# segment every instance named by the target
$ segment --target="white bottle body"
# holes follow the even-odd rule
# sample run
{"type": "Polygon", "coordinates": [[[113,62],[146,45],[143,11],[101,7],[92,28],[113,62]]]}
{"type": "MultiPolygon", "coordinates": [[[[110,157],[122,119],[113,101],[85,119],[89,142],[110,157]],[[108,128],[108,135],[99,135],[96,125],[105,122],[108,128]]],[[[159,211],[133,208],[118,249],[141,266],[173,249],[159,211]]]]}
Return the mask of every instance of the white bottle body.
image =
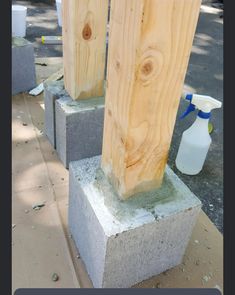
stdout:
{"type": "Polygon", "coordinates": [[[211,142],[211,138],[208,131],[208,123],[209,119],[204,119],[197,116],[197,118],[193,125],[183,133],[181,141],[176,159],[176,166],[178,170],[185,174],[191,175],[195,175],[199,173],[202,169],[209,149],[211,142]]]}

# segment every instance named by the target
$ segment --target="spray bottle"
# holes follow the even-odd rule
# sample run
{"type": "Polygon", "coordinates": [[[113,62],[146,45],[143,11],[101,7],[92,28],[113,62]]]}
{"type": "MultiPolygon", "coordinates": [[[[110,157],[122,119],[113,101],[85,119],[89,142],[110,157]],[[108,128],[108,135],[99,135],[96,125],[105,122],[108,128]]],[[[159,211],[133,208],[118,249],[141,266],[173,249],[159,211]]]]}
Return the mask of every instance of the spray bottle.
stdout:
{"type": "Polygon", "coordinates": [[[183,132],[181,141],[176,159],[176,166],[182,173],[190,175],[195,175],[199,173],[202,169],[208,151],[212,140],[209,133],[208,128],[209,119],[211,114],[211,110],[217,108],[221,108],[222,104],[221,102],[209,96],[194,94],[183,94],[182,97],[190,102],[189,106],[183,115],[180,117],[181,119],[187,116],[190,112],[195,111],[196,107],[199,111],[196,119],[192,126],[183,132]]]}

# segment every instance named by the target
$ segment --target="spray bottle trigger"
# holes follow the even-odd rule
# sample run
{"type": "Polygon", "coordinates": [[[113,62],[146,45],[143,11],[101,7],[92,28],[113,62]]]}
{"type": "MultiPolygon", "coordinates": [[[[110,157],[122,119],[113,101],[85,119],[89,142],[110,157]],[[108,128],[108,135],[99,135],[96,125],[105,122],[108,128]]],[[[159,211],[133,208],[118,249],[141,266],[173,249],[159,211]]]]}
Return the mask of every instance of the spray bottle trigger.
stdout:
{"type": "Polygon", "coordinates": [[[180,119],[182,119],[186,117],[189,113],[195,111],[195,107],[196,108],[194,104],[190,103],[190,104],[187,109],[180,117],[180,119]]]}

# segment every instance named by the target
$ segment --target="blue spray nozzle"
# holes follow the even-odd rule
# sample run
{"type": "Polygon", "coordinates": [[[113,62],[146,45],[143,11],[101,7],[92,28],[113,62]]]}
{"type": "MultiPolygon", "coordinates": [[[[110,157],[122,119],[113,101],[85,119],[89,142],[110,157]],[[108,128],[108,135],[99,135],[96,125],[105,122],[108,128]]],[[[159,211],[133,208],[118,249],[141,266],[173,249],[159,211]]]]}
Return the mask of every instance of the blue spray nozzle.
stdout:
{"type": "Polygon", "coordinates": [[[186,110],[180,117],[180,119],[182,119],[186,117],[189,113],[195,111],[196,108],[194,104],[190,103],[190,104],[186,110]]]}
{"type": "Polygon", "coordinates": [[[186,117],[189,113],[195,111],[196,107],[199,111],[197,116],[203,119],[209,119],[211,114],[211,110],[215,109],[216,108],[220,108],[222,104],[221,102],[209,96],[203,95],[193,94],[189,94],[183,93],[182,96],[182,98],[189,101],[190,103],[188,107],[184,113],[180,116],[180,119],[182,119],[186,117]]]}
{"type": "Polygon", "coordinates": [[[187,94],[187,96],[186,94],[184,98],[189,101],[192,102],[193,94],[187,94]]]}
{"type": "Polygon", "coordinates": [[[193,94],[187,94],[183,95],[183,98],[186,100],[190,101],[190,103],[188,107],[184,113],[180,116],[180,119],[182,119],[186,117],[189,113],[195,111],[196,107],[193,103],[192,105],[193,94]]]}

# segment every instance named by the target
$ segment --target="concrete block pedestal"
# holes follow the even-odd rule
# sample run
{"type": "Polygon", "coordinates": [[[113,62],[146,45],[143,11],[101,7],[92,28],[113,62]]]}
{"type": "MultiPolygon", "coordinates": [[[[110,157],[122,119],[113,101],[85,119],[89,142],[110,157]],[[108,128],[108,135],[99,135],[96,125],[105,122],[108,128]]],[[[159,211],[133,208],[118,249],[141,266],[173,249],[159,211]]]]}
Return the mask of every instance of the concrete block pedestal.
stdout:
{"type": "Polygon", "coordinates": [[[12,95],[33,89],[36,85],[36,77],[35,66],[34,51],[33,44],[23,38],[19,37],[12,37],[12,95]]]}
{"type": "Polygon", "coordinates": [[[55,114],[56,136],[56,149],[60,159],[66,168],[68,168],[71,161],[74,161],[95,156],[101,154],[103,133],[104,113],[104,97],[93,98],[75,101],[68,95],[64,95],[55,101],[55,114]]]}
{"type": "Polygon", "coordinates": [[[104,109],[104,97],[93,98],[76,101],[72,99],[64,88],[64,80],[59,81],[51,81],[44,84],[44,97],[45,113],[44,117],[45,127],[44,131],[52,145],[56,150],[60,159],[67,169],[69,165],[69,162],[91,157],[101,154],[103,133],[104,109]]]}
{"type": "Polygon", "coordinates": [[[53,147],[56,148],[56,137],[55,128],[56,130],[55,123],[55,102],[57,98],[58,100],[61,96],[66,95],[66,93],[64,89],[64,82],[65,81],[61,80],[59,81],[55,81],[45,82],[44,85],[44,104],[45,108],[44,119],[44,131],[53,147]]]}
{"type": "Polygon", "coordinates": [[[201,202],[174,173],[168,166],[166,170],[163,184],[160,189],[146,193],[137,195],[133,198],[126,201],[121,201],[116,194],[100,168],[100,156],[90,158],[70,163],[69,171],[70,175],[69,182],[69,228],[86,268],[95,288],[117,288],[130,287],[135,284],[156,275],[181,263],[187,245],[194,225],[201,207],[201,202]]]}

